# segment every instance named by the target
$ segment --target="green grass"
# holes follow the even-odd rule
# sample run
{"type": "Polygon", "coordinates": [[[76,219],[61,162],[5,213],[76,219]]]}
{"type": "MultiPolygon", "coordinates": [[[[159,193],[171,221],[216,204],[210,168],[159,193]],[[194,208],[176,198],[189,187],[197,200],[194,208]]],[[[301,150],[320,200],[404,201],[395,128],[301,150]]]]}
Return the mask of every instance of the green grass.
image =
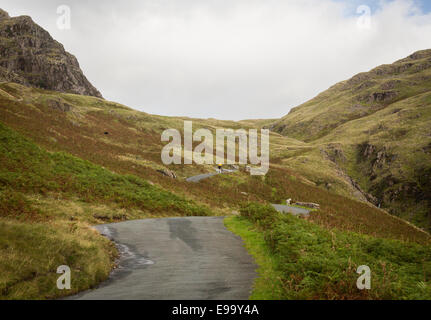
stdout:
{"type": "Polygon", "coordinates": [[[29,141],[0,123],[0,192],[7,192],[11,190],[27,193],[33,193],[46,194],[50,192],[58,192],[70,197],[77,195],[86,202],[103,202],[114,203],[125,208],[135,208],[146,209],[158,212],[173,212],[184,215],[209,215],[209,209],[195,204],[191,201],[152,185],[142,179],[132,175],[122,175],[113,173],[101,167],[62,152],[48,153],[29,141]]]}
{"type": "Polygon", "coordinates": [[[91,288],[107,278],[113,266],[116,250],[113,244],[94,230],[90,228],[90,224],[160,216],[210,215],[211,211],[206,207],[200,206],[191,201],[155,186],[136,176],[116,174],[104,168],[62,152],[47,152],[19,134],[0,124],[0,299],[50,299],[72,294],[91,288]],[[72,290],[57,290],[56,281],[59,276],[56,272],[59,265],[68,265],[72,271],[72,290]]]}
{"type": "Polygon", "coordinates": [[[22,222],[2,218],[0,222],[0,299],[50,299],[72,294],[91,288],[107,278],[113,266],[116,250],[113,244],[107,239],[99,235],[96,231],[76,222],[66,221],[46,223],[34,223],[22,222]],[[59,265],[68,265],[71,269],[71,290],[58,290],[55,283],[60,275],[56,273],[59,265]]]}
{"type": "Polygon", "coordinates": [[[259,267],[257,270],[259,276],[255,280],[252,293],[250,297],[251,300],[278,300],[282,295],[282,291],[281,272],[277,270],[276,266],[279,264],[277,255],[274,255],[266,244],[263,234],[258,232],[255,226],[249,221],[244,218],[238,217],[229,217],[224,220],[225,226],[232,232],[240,236],[244,241],[246,249],[254,258],[256,263],[259,267]]]}
{"type": "MultiPolygon", "coordinates": [[[[95,98],[48,91],[3,83],[0,87],[0,118],[8,127],[0,126],[0,221],[38,225],[60,224],[63,233],[72,222],[80,233],[91,224],[143,218],[188,215],[229,214],[244,202],[280,203],[289,198],[299,201],[320,203],[321,210],[314,212],[310,218],[325,235],[335,228],[345,232],[352,231],[378,238],[396,239],[426,244],[430,242],[430,236],[405,222],[367,205],[335,194],[351,195],[351,188],[342,176],[338,176],[335,164],[323,157],[320,150],[333,140],[308,143],[271,133],[271,168],[266,177],[252,177],[243,171],[228,175],[214,177],[196,184],[187,183],[182,178],[213,170],[212,166],[170,166],[180,179],[172,179],[162,175],[155,170],[164,167],[160,160],[160,132],[167,128],[182,128],[184,119],[154,116],[132,110],[120,105],[95,98]],[[52,99],[71,104],[72,109],[69,113],[53,109],[48,105],[52,99]]],[[[369,122],[363,119],[350,121],[346,135],[337,133],[337,138],[351,140],[339,141],[349,162],[352,158],[346,148],[347,142],[360,143],[365,130],[374,127],[374,120],[389,116],[390,121],[399,117],[388,109],[376,113],[369,122]]],[[[283,269],[268,272],[267,279],[275,279],[270,288],[265,288],[265,281],[261,282],[261,291],[257,291],[253,298],[285,298],[286,282],[283,269]],[[277,276],[281,285],[277,286],[277,276]]],[[[237,122],[195,119],[194,128],[208,128],[212,130],[218,127],[237,128],[264,124],[268,122],[237,122]]],[[[271,244],[257,223],[248,235],[252,240],[255,234],[261,234],[260,245],[271,244]]],[[[427,132],[427,106],[416,109],[423,115],[422,127],[427,132]]],[[[261,252],[263,262],[276,254],[270,250],[261,252]]],[[[39,238],[35,236],[35,242],[28,241],[28,248],[16,247],[24,251],[37,245],[39,238]]],[[[283,265],[283,256],[280,252],[271,264],[283,265]]],[[[273,232],[279,232],[281,238],[289,234],[290,230],[277,231],[278,226],[273,232]]],[[[34,259],[44,264],[39,251],[35,251],[34,259]]],[[[107,248],[99,244],[99,249],[108,257],[107,248]]],[[[409,125],[416,128],[418,121],[415,117],[409,125]]],[[[44,268],[33,263],[34,272],[44,268]]],[[[403,121],[414,115],[403,113],[403,121]]],[[[419,136],[407,137],[412,140],[422,141],[419,136]]],[[[413,163],[418,158],[413,152],[410,157],[413,163]]],[[[41,290],[39,297],[49,296],[41,290]]],[[[418,101],[410,100],[412,108],[418,101]]],[[[86,280],[87,287],[92,281],[86,280]]],[[[418,271],[422,266],[416,265],[418,271]]]]}
{"type": "Polygon", "coordinates": [[[331,183],[331,191],[342,195],[359,197],[357,191],[350,186],[349,179],[340,174],[341,169],[358,182],[363,190],[378,198],[376,205],[380,203],[390,213],[408,220],[424,230],[431,231],[430,201],[431,193],[425,187],[416,181],[414,171],[431,168],[430,154],[422,149],[431,143],[430,129],[431,125],[431,71],[430,64],[431,50],[425,50],[393,64],[380,66],[368,72],[357,75],[349,80],[338,83],[309,101],[293,109],[289,114],[270,125],[274,130],[286,136],[307,142],[306,148],[292,148],[277,155],[283,159],[282,164],[293,169],[319,185],[326,185],[318,181],[331,183]],[[379,170],[373,169],[375,159],[360,159],[362,155],[357,153],[358,146],[364,143],[369,143],[377,147],[377,153],[385,148],[393,157],[385,162],[379,170]],[[325,160],[320,150],[330,151],[330,145],[338,145],[346,159],[338,159],[335,164],[325,160]],[[373,93],[394,92],[396,96],[385,101],[372,101],[373,93]],[[393,178],[401,182],[394,187],[390,182],[393,178]],[[405,205],[406,201],[414,205],[405,205]],[[404,68],[410,64],[411,68],[404,68]],[[372,169],[376,172],[370,173],[372,169]]]}
{"type": "Polygon", "coordinates": [[[270,206],[250,204],[241,209],[241,216],[228,219],[226,223],[231,230],[243,237],[248,250],[255,258],[260,267],[259,272],[261,279],[257,279],[252,297],[278,299],[431,299],[431,246],[372,237],[349,232],[324,229],[313,223],[288,215],[281,215],[270,206]],[[359,276],[356,272],[359,265],[368,265],[371,269],[372,288],[368,291],[359,291],[356,286],[356,281],[359,276]],[[273,291],[265,291],[264,285],[266,281],[275,287],[273,291]]]}

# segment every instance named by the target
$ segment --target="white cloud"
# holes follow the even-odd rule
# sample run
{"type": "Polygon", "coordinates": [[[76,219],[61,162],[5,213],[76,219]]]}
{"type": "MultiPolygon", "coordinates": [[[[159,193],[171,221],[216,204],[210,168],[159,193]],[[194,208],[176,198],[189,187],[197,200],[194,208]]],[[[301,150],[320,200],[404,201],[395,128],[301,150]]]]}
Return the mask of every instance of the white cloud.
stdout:
{"type": "Polygon", "coordinates": [[[327,0],[180,0],[154,0],[121,2],[117,1],[88,2],[83,0],[71,2],[72,16],[72,27],[69,32],[56,29],[56,6],[65,2],[47,0],[42,7],[30,1],[4,0],[2,6],[12,14],[29,14],[44,27],[72,53],[77,56],[86,75],[107,99],[114,100],[146,112],[167,115],[182,115],[228,119],[280,117],[288,113],[289,109],[309,99],[337,82],[384,63],[390,63],[421,49],[431,48],[431,15],[423,15],[411,0],[382,1],[380,10],[373,13],[371,29],[357,29],[357,16],[346,14],[346,3],[327,0]]]}

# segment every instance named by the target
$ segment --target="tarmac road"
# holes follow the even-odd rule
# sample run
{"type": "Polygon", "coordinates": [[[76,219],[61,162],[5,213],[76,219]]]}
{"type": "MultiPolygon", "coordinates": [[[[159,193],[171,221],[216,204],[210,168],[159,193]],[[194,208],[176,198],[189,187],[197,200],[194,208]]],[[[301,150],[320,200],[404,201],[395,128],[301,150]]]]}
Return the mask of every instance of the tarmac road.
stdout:
{"type": "Polygon", "coordinates": [[[221,173],[218,172],[203,174],[187,178],[186,181],[189,182],[194,182],[196,183],[200,181],[211,177],[220,174],[225,174],[235,172],[239,170],[235,170],[223,169],[221,173]]]}
{"type": "Polygon", "coordinates": [[[257,267],[252,258],[247,252],[240,237],[236,236],[225,228],[222,217],[185,217],[181,218],[151,219],[130,221],[105,225],[101,225],[96,227],[100,232],[115,241],[121,253],[119,268],[114,270],[109,279],[93,290],[86,291],[69,298],[90,300],[97,299],[107,300],[114,299],[151,300],[155,299],[190,300],[247,300],[251,292],[254,279],[257,275],[255,271],[257,267]]]}
{"type": "Polygon", "coordinates": [[[186,179],[187,182],[194,182],[196,183],[200,181],[216,175],[221,174],[216,172],[214,173],[203,174],[191,177],[186,179]]]}
{"type": "Polygon", "coordinates": [[[273,207],[278,211],[282,213],[290,213],[296,216],[300,215],[305,216],[309,216],[310,210],[305,209],[291,206],[285,205],[272,204],[273,207]]]}

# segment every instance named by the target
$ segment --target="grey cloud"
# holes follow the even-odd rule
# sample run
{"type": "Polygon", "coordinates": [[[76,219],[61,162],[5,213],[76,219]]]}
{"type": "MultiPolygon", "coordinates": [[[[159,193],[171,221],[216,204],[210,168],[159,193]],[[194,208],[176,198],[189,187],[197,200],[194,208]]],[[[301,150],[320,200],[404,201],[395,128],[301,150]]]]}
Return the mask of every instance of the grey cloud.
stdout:
{"type": "Polygon", "coordinates": [[[309,99],[337,82],[384,63],[390,63],[417,50],[431,48],[431,17],[410,10],[414,7],[413,1],[399,0],[384,3],[382,9],[374,14],[370,30],[358,30],[355,16],[345,16],[346,4],[327,0],[251,0],[210,0],[82,1],[56,1],[2,0],[2,7],[12,15],[27,14],[44,27],[72,53],[76,55],[86,75],[106,98],[149,113],[227,119],[283,117],[293,107],[309,99]],[[72,29],[67,32],[56,29],[56,7],[61,4],[70,5],[72,12],[72,29]]]}

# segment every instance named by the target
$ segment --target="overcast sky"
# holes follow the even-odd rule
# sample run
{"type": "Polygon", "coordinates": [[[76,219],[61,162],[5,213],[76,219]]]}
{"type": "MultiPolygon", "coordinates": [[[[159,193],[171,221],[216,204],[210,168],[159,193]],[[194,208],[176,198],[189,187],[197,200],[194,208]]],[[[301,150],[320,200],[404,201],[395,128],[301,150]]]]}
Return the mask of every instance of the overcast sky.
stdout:
{"type": "Polygon", "coordinates": [[[391,63],[418,50],[431,48],[431,1],[397,0],[392,1],[364,0],[140,0],[133,1],[105,0],[60,0],[2,0],[0,6],[12,16],[28,14],[77,57],[86,76],[101,92],[105,98],[148,113],[224,119],[275,118],[283,116],[292,108],[312,98],[335,83],[384,63],[391,63]],[[65,4],[71,8],[71,29],[62,31],[57,25],[57,6],[65,4]],[[367,10],[356,11],[360,5],[367,5],[371,10],[371,20],[367,19],[367,10]]]}

